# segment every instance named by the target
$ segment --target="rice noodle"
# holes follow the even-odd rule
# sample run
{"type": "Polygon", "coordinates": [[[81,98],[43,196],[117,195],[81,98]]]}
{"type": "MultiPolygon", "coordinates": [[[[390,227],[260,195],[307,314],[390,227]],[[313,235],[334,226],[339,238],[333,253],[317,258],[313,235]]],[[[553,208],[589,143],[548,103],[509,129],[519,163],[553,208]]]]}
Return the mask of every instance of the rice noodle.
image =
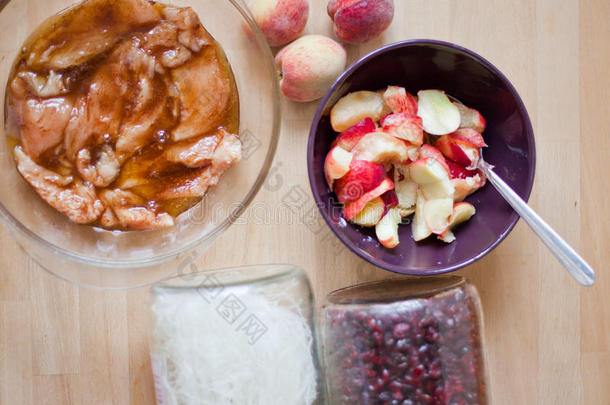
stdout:
{"type": "Polygon", "coordinates": [[[307,317],[303,315],[298,302],[287,293],[276,293],[273,297],[245,287],[229,291],[230,295],[237,298],[244,308],[241,316],[232,323],[223,317],[218,310],[224,296],[210,303],[197,289],[156,289],[152,305],[153,323],[152,359],[158,405],[311,405],[317,397],[317,376],[314,358],[314,339],[307,317]],[[242,326],[250,314],[254,316],[266,327],[266,332],[257,335],[256,341],[245,333],[242,326]]]}

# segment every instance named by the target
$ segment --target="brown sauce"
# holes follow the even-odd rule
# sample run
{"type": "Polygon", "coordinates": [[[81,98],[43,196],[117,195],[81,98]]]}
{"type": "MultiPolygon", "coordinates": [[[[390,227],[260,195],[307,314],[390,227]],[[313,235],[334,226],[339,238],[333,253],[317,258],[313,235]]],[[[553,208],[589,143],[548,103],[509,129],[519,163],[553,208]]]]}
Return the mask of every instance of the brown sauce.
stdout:
{"type": "Polygon", "coordinates": [[[5,118],[8,133],[19,141],[13,141],[24,153],[15,153],[19,171],[45,201],[75,222],[95,225],[110,229],[155,229],[171,226],[175,217],[200,201],[209,186],[215,185],[222,173],[241,158],[241,145],[237,136],[239,125],[239,104],[236,84],[228,61],[221,47],[202,26],[196,14],[189,8],[182,9],[145,0],[89,0],[48,20],[26,41],[9,77],[5,118]],[[54,183],[37,175],[38,166],[64,178],[54,183]],[[210,136],[210,142],[197,142],[210,136]]]}

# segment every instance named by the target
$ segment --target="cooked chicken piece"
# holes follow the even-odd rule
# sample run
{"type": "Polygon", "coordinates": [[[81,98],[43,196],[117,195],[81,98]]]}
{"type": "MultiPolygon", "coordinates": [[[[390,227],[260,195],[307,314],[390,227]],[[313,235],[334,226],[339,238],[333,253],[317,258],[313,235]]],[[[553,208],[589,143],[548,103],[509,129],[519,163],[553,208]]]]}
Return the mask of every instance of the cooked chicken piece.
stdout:
{"type": "Polygon", "coordinates": [[[141,148],[153,142],[153,135],[157,132],[175,125],[178,113],[178,98],[169,94],[168,84],[166,84],[161,76],[156,76],[152,79],[142,75],[136,87],[137,94],[132,105],[129,106],[130,114],[126,117],[119,134],[116,145],[116,149],[122,160],[132,155],[141,148]]]}
{"type": "Polygon", "coordinates": [[[140,46],[141,36],[134,36],[128,41],[123,42],[115,51],[109,59],[109,63],[114,63],[119,64],[130,71],[130,72],[135,74],[137,78],[144,77],[153,78],[156,73],[164,74],[164,69],[158,65],[154,56],[148,54],[144,48],[143,50],[140,46]]]}
{"type": "MultiPolygon", "coordinates": [[[[146,200],[131,192],[118,189],[113,190],[106,190],[101,193],[101,197],[105,204],[110,207],[121,226],[125,228],[144,230],[160,229],[170,227],[174,225],[174,220],[170,215],[164,212],[156,213],[153,210],[146,207],[146,200]]],[[[112,221],[112,217],[108,214],[105,214],[105,221],[112,221]]]]}
{"type": "Polygon", "coordinates": [[[79,180],[74,181],[72,177],[65,177],[53,172],[38,165],[24,152],[20,146],[16,146],[14,150],[18,170],[25,179],[47,203],[57,210],[66,215],[71,221],[81,224],[86,224],[94,222],[102,214],[104,207],[101,201],[97,199],[96,192],[94,186],[87,183],[83,183],[79,180]]]}
{"type": "Polygon", "coordinates": [[[236,135],[228,134],[222,140],[215,150],[210,163],[207,167],[201,169],[183,176],[175,182],[176,186],[170,187],[158,195],[158,200],[169,200],[179,198],[191,198],[204,196],[210,186],[216,185],[224,172],[233,164],[237,162],[241,159],[242,153],[241,143],[236,135]]]}
{"type": "Polygon", "coordinates": [[[178,29],[175,24],[168,22],[162,22],[143,35],[141,47],[149,52],[154,53],[158,51],[175,47],[178,43],[178,29]]]}
{"type": "Polygon", "coordinates": [[[27,85],[29,90],[37,96],[46,98],[59,96],[65,94],[69,91],[67,84],[65,82],[63,75],[51,70],[47,76],[28,71],[19,73],[18,75],[27,85]]]}
{"type": "Polygon", "coordinates": [[[52,31],[35,42],[27,62],[29,66],[35,69],[52,69],[59,70],[82,64],[109,50],[127,33],[138,27],[145,27],[161,21],[160,16],[152,2],[145,0],[121,0],[120,5],[112,4],[119,0],[112,1],[104,0],[89,0],[67,12],[61,25],[53,27],[52,31]]]}
{"type": "Polygon", "coordinates": [[[63,176],[70,176],[73,174],[74,164],[67,159],[64,154],[59,154],[61,153],[57,149],[62,149],[61,145],[57,146],[55,152],[54,150],[54,154],[57,158],[58,165],[54,168],[54,171],[63,176]]]}
{"type": "Polygon", "coordinates": [[[174,24],[167,22],[163,22],[144,35],[141,46],[145,50],[150,53],[159,54],[159,62],[165,67],[170,68],[175,68],[184,64],[191,58],[192,54],[186,47],[178,42],[178,29],[174,24]]]}
{"type": "MultiPolygon", "coordinates": [[[[164,109],[164,99],[155,99],[155,90],[151,82],[157,73],[158,65],[154,58],[138,47],[139,39],[133,38],[120,44],[110,56],[108,61],[94,75],[87,93],[81,96],[77,101],[65,134],[65,146],[68,157],[74,160],[76,153],[86,146],[95,146],[108,141],[118,139],[120,130],[123,134],[118,149],[119,154],[125,149],[135,152],[148,141],[146,137],[152,133],[151,127],[157,114],[148,110],[157,108],[159,113],[164,109]],[[126,106],[129,112],[129,116],[121,129],[126,106]],[[132,99],[136,101],[134,106],[124,104],[132,99]],[[146,113],[151,115],[146,119],[146,113]],[[134,91],[138,92],[134,98],[134,91]],[[156,102],[162,104],[157,107],[156,102]]],[[[165,91],[164,86],[158,86],[158,92],[165,91]]]]}
{"type": "Polygon", "coordinates": [[[100,218],[100,224],[104,227],[110,229],[118,227],[120,223],[118,219],[114,213],[111,208],[106,208],[106,209],[100,218]]]}
{"type": "Polygon", "coordinates": [[[218,127],[223,120],[230,106],[231,90],[231,84],[227,73],[222,70],[221,63],[214,47],[207,47],[198,55],[182,66],[171,71],[172,77],[179,93],[181,105],[180,124],[172,131],[172,140],[179,141],[207,133],[218,127]]]}
{"type": "Polygon", "coordinates": [[[235,163],[241,160],[242,156],[242,145],[237,135],[226,133],[224,137],[214,153],[211,164],[216,167],[217,171],[224,171],[235,163]]]}
{"type": "Polygon", "coordinates": [[[116,145],[117,153],[121,154],[121,160],[123,161],[144,146],[151,143],[155,125],[161,117],[164,107],[164,103],[158,103],[151,107],[151,111],[143,111],[138,114],[131,116],[121,129],[116,145]]]}
{"type": "Polygon", "coordinates": [[[177,46],[176,48],[167,50],[161,55],[160,61],[162,65],[166,67],[171,69],[176,68],[183,65],[190,59],[192,55],[190,51],[186,48],[182,46],[177,46]]]}
{"type": "Polygon", "coordinates": [[[202,198],[206,193],[208,188],[217,184],[223,172],[217,172],[211,165],[193,172],[175,179],[173,186],[158,194],[157,199],[160,200],[169,200],[187,198],[202,198]]]}
{"type": "Polygon", "coordinates": [[[61,143],[64,130],[67,126],[72,108],[72,101],[68,98],[54,98],[43,100],[36,98],[28,98],[25,84],[21,77],[16,77],[11,84],[10,113],[20,132],[21,139],[25,152],[36,160],[45,151],[61,143]]]}
{"type": "Polygon", "coordinates": [[[165,151],[165,158],[171,162],[184,164],[185,166],[193,168],[202,167],[211,163],[215,152],[221,141],[227,136],[233,136],[221,128],[217,131],[211,134],[206,135],[198,140],[181,142],[167,147],[165,151]]]}
{"type": "Polygon", "coordinates": [[[162,172],[167,163],[163,157],[163,153],[156,153],[153,157],[149,148],[142,153],[131,157],[123,164],[119,178],[117,182],[118,187],[125,190],[135,187],[147,184],[151,181],[151,174],[162,172]]]}
{"type": "Polygon", "coordinates": [[[92,183],[97,187],[105,187],[109,185],[118,177],[120,170],[120,164],[113,149],[108,145],[104,145],[101,149],[97,157],[97,161],[93,165],[91,153],[88,149],[83,149],[78,153],[76,163],[79,172],[84,180],[92,183]]]}
{"type": "Polygon", "coordinates": [[[22,142],[25,150],[31,156],[36,159],[46,150],[59,144],[62,139],[62,134],[68,123],[72,106],[70,102],[65,98],[55,98],[42,101],[31,99],[27,101],[27,107],[24,112],[23,119],[23,125],[21,131],[22,142]]]}
{"type": "Polygon", "coordinates": [[[200,52],[204,46],[213,44],[214,40],[207,31],[203,28],[197,15],[191,7],[178,8],[170,6],[166,6],[163,11],[163,17],[176,25],[179,31],[178,34],[178,41],[195,53],[200,52]]]}
{"type": "Polygon", "coordinates": [[[103,66],[94,76],[87,93],[79,97],[72,111],[72,116],[65,131],[64,145],[68,159],[74,160],[78,152],[86,146],[95,146],[108,140],[116,139],[120,127],[123,110],[123,97],[129,90],[127,76],[127,71],[116,64],[109,64],[103,66]],[[91,139],[95,140],[92,145],[91,139]]]}

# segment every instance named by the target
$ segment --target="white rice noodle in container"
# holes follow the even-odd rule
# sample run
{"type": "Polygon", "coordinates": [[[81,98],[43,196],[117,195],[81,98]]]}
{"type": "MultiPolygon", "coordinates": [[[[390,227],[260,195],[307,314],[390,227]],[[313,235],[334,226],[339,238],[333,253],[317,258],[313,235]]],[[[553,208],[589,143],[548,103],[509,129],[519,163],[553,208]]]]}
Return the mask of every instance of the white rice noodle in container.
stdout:
{"type": "Polygon", "coordinates": [[[287,265],[254,266],[184,275],[154,286],[151,291],[151,357],[158,405],[312,405],[318,396],[318,375],[311,289],[306,275],[301,269],[287,265]]]}

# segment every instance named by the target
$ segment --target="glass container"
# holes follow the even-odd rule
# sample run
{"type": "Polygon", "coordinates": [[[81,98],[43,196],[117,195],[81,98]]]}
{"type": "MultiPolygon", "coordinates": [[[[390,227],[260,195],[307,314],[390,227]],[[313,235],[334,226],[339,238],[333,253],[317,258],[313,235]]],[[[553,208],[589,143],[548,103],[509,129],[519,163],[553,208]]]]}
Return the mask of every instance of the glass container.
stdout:
{"type": "MultiPolygon", "coordinates": [[[[225,173],[218,185],[210,189],[203,201],[179,217],[175,227],[161,231],[113,232],[94,227],[74,224],[43,201],[18,173],[9,148],[3,114],[0,129],[0,216],[5,226],[27,253],[40,265],[55,275],[83,286],[107,289],[122,289],[148,285],[177,273],[189,266],[193,259],[201,255],[243,212],[258,192],[269,170],[278,142],[280,117],[279,96],[276,71],[271,52],[264,37],[254,22],[243,0],[166,0],[166,4],[191,7],[197,12],[203,25],[222,46],[231,65],[238,88],[240,107],[240,136],[244,145],[242,161],[225,173]]],[[[0,2],[0,95],[1,111],[6,113],[5,89],[11,67],[25,40],[43,21],[74,4],[75,0],[5,0],[0,2]]]]}
{"type": "Polygon", "coordinates": [[[487,388],[486,357],[483,335],[483,321],[479,297],[475,287],[461,277],[439,277],[435,278],[389,280],[350,287],[329,294],[321,314],[323,349],[323,362],[326,374],[326,386],[329,405],[369,405],[458,404],[481,405],[490,403],[487,388]]]}
{"type": "Polygon", "coordinates": [[[151,290],[151,358],[158,405],[192,404],[307,405],[314,404],[318,395],[319,380],[312,291],[307,276],[301,269],[290,265],[262,265],[226,269],[183,275],[155,285],[151,290]]]}

